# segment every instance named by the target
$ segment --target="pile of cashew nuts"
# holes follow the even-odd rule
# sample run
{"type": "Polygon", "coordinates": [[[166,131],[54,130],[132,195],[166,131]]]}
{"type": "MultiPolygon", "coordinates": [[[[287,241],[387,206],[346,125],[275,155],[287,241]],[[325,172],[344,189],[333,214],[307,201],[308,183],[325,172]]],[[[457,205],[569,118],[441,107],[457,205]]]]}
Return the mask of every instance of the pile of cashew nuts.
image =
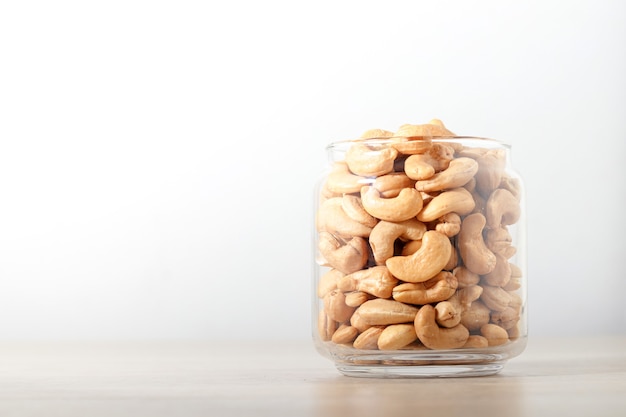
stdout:
{"type": "Polygon", "coordinates": [[[523,302],[520,293],[522,270],[510,261],[517,251],[509,228],[520,220],[521,183],[506,171],[506,151],[500,147],[466,146],[437,119],[422,125],[403,125],[395,132],[376,129],[365,132],[361,139],[352,142],[342,161],[335,162],[321,187],[316,218],[318,262],[324,269],[317,283],[317,295],[320,299],[318,331],[322,341],[367,350],[479,348],[502,345],[521,336],[519,326],[523,302]]]}

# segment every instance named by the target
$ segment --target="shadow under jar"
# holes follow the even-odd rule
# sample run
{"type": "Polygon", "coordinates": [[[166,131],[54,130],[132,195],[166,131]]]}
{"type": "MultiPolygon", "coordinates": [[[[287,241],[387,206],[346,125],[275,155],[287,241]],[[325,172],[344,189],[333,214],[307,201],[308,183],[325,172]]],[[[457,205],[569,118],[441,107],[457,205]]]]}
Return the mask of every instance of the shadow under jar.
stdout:
{"type": "Polygon", "coordinates": [[[499,372],[507,361],[523,352],[527,341],[526,258],[524,195],[521,179],[511,166],[511,147],[503,142],[485,138],[456,136],[443,138],[380,138],[335,142],[328,146],[329,167],[315,188],[315,206],[313,304],[313,336],[317,350],[334,362],[343,375],[366,377],[433,377],[490,375],[499,372]]]}

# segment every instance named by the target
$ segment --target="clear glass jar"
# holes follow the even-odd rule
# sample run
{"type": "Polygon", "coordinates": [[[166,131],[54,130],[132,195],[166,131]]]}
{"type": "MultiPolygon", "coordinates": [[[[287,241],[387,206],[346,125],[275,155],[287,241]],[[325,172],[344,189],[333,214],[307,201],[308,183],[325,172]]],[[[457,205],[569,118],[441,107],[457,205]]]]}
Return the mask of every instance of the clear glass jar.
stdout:
{"type": "Polygon", "coordinates": [[[494,374],[502,369],[506,361],[520,354],[525,349],[527,334],[526,249],[524,195],[521,179],[511,166],[511,147],[503,142],[484,138],[455,136],[446,138],[378,138],[336,142],[328,146],[329,167],[316,185],[315,196],[313,319],[313,338],[318,351],[333,361],[340,372],[348,376],[391,377],[475,376],[494,374]]]}

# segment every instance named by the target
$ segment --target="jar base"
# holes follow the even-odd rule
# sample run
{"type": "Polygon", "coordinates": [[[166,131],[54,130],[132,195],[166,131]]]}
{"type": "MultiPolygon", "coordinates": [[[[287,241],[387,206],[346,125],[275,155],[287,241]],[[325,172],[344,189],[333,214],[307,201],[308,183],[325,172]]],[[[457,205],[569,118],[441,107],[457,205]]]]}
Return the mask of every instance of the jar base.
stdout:
{"type": "Polygon", "coordinates": [[[401,365],[366,365],[344,364],[336,364],[337,370],[342,374],[349,377],[372,378],[434,378],[457,377],[473,377],[493,375],[498,373],[504,368],[505,362],[491,362],[493,363],[473,364],[458,364],[424,365],[405,366],[401,365]]]}

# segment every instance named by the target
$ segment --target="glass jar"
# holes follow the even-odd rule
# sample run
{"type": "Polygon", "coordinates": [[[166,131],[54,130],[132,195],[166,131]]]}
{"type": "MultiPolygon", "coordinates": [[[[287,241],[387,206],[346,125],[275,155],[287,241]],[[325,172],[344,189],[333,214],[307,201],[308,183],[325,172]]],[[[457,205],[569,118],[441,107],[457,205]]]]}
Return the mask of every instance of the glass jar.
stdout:
{"type": "Polygon", "coordinates": [[[334,362],[343,375],[367,377],[409,377],[474,376],[494,374],[502,369],[506,361],[520,354],[525,348],[527,337],[526,235],[523,185],[511,164],[511,147],[503,142],[486,138],[453,136],[442,138],[412,138],[386,137],[335,142],[327,147],[329,167],[315,188],[313,335],[316,349],[334,362]]]}

